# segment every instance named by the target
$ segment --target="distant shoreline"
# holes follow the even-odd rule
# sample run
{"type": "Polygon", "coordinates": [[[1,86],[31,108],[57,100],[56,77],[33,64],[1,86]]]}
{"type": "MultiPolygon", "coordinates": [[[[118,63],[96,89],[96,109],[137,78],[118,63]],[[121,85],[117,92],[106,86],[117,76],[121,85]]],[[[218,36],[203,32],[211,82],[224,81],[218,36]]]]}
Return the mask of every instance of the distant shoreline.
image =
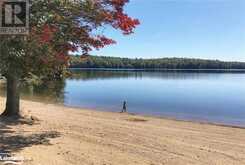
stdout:
{"type": "Polygon", "coordinates": [[[71,68],[73,67],[67,69],[72,70],[91,70],[108,71],[217,71],[234,72],[245,72],[245,69],[160,69],[162,68],[156,69],[155,68],[149,69],[151,68],[143,69],[139,69],[123,68],[71,68]]]}
{"type": "Polygon", "coordinates": [[[245,69],[245,62],[233,62],[235,61],[228,62],[217,60],[198,59],[190,58],[156,58],[150,59],[134,58],[136,59],[128,58],[113,57],[101,56],[79,56],[71,55],[70,58],[70,62],[69,64],[71,68],[107,68],[130,69],[183,69],[205,69],[203,70],[210,69],[245,69]]]}

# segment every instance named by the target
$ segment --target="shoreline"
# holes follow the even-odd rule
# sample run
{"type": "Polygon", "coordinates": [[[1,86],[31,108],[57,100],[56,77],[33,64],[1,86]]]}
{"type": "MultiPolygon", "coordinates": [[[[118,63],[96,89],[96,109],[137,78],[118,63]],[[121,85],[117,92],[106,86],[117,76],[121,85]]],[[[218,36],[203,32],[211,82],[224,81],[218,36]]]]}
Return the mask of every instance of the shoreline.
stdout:
{"type": "MultiPolygon", "coordinates": [[[[172,120],[180,122],[186,122],[200,124],[204,124],[217,126],[234,128],[245,129],[245,124],[244,126],[240,125],[235,125],[218,122],[213,122],[206,120],[207,121],[203,120],[203,121],[197,119],[197,120],[179,119],[174,117],[162,116],[149,115],[145,114],[133,113],[128,112],[124,114],[126,114],[134,116],[142,117],[146,117],[159,119],[168,120],[172,120]]],[[[76,110],[86,110],[98,112],[112,113],[117,114],[122,114],[122,113],[114,111],[101,110],[94,108],[95,109],[89,108],[84,108],[77,106],[71,106],[65,105],[61,103],[52,103],[36,101],[34,100],[23,99],[21,100],[28,101],[29,101],[37,103],[50,104],[50,105],[59,106],[62,108],[62,107],[75,109],[76,110]]]]}
{"type": "MultiPolygon", "coordinates": [[[[235,125],[222,123],[216,122],[196,120],[180,119],[174,117],[162,116],[157,116],[144,114],[134,113],[133,113],[128,112],[123,114],[126,114],[132,116],[144,117],[149,118],[153,118],[165,120],[171,120],[179,122],[184,122],[200,124],[211,125],[223,127],[234,128],[245,129],[245,126],[239,125],[235,125]]],[[[78,106],[70,106],[57,103],[43,103],[45,104],[49,104],[58,106],[62,107],[71,108],[77,110],[83,110],[85,109],[91,111],[100,112],[111,113],[118,114],[122,114],[122,113],[113,111],[106,111],[97,109],[77,107],[78,106]]],[[[38,103],[42,103],[43,102],[33,101],[34,102],[38,103]]],[[[30,101],[28,100],[27,100],[25,101],[30,101]]]]}
{"type": "MultiPolygon", "coordinates": [[[[144,117],[160,119],[167,120],[171,120],[179,122],[184,122],[200,124],[211,125],[224,127],[233,128],[245,129],[245,124],[244,126],[240,125],[226,124],[227,123],[218,122],[214,122],[206,120],[200,120],[196,119],[196,120],[183,119],[179,119],[174,117],[162,116],[159,115],[159,116],[144,114],[134,113],[126,112],[128,113],[123,113],[125,114],[133,116],[144,117]]],[[[57,106],[61,108],[64,107],[70,109],[76,110],[80,111],[79,110],[83,111],[84,110],[98,112],[110,113],[117,114],[122,114],[122,113],[114,111],[106,110],[101,110],[94,108],[95,109],[89,108],[85,108],[77,106],[73,106],[65,105],[61,103],[49,102],[42,102],[34,100],[24,99],[20,99],[23,101],[38,103],[50,105],[55,106],[57,106]]],[[[0,96],[0,100],[4,98],[5,97],[0,96]]]]}
{"type": "MultiPolygon", "coordinates": [[[[9,151],[25,158],[24,164],[31,165],[41,164],[60,165],[80,165],[81,163],[85,165],[123,165],[127,164],[132,165],[157,165],[161,164],[174,165],[195,164],[199,165],[212,164],[220,164],[224,165],[237,164],[245,164],[245,146],[244,142],[245,136],[245,128],[229,127],[211,124],[186,121],[180,121],[171,119],[148,116],[125,114],[113,112],[108,112],[68,107],[58,104],[48,104],[31,101],[21,100],[21,106],[22,114],[26,116],[33,116],[38,119],[33,123],[21,121],[12,122],[8,123],[0,120],[0,151],[9,151]]],[[[0,96],[0,113],[3,109],[4,105],[4,98],[0,96]]]]}
{"type": "Polygon", "coordinates": [[[102,71],[181,71],[179,72],[184,71],[203,72],[208,72],[213,73],[211,72],[217,71],[214,73],[220,73],[218,72],[227,73],[225,72],[230,73],[236,72],[243,73],[245,72],[245,69],[175,69],[159,68],[150,68],[144,69],[128,68],[78,68],[72,67],[74,68],[68,68],[68,70],[81,70],[102,71]]]}

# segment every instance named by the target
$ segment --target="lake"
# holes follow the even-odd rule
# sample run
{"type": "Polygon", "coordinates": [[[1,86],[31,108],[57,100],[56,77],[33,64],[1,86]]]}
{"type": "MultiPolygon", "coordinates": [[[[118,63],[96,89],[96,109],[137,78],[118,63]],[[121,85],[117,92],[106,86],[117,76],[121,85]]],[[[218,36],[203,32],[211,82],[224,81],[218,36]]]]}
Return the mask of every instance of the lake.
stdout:
{"type": "Polygon", "coordinates": [[[215,71],[201,70],[203,71],[179,70],[146,71],[140,70],[136,71],[132,70],[84,70],[74,69],[72,78],[69,78],[62,82],[57,82],[46,87],[26,87],[22,89],[22,98],[38,101],[49,102],[56,102],[68,106],[86,108],[104,111],[120,112],[122,108],[123,100],[127,101],[128,111],[132,113],[162,117],[166,117],[185,120],[209,122],[241,126],[245,126],[245,71],[240,70],[228,71],[217,70],[215,71]]]}

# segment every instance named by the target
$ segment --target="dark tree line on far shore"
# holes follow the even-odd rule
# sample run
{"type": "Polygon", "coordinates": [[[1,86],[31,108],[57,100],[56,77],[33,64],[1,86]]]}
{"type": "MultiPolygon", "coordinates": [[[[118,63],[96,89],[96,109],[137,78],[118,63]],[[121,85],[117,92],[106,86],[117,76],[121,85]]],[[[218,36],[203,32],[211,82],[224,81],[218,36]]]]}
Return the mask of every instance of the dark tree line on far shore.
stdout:
{"type": "Polygon", "coordinates": [[[122,58],[116,57],[94,56],[89,56],[86,58],[82,58],[79,56],[71,56],[70,64],[70,68],[106,68],[127,69],[245,69],[245,62],[227,62],[216,60],[191,59],[189,58],[169,58],[147,59],[138,59],[122,58]]]}

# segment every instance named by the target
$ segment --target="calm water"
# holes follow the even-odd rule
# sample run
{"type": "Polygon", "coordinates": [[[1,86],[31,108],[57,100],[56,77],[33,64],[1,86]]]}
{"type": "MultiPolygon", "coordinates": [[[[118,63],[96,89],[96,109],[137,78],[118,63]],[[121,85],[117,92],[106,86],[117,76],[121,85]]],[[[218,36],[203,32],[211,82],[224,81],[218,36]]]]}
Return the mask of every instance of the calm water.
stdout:
{"type": "Polygon", "coordinates": [[[119,71],[73,70],[73,78],[70,78],[63,82],[56,83],[49,85],[49,88],[43,87],[35,87],[23,88],[22,97],[27,99],[49,101],[55,101],[63,104],[69,106],[89,108],[106,111],[113,111],[117,112],[121,110],[123,101],[126,100],[128,104],[128,111],[133,113],[169,117],[179,119],[204,121],[234,125],[245,126],[245,72],[225,72],[217,71],[213,72],[177,71],[163,71],[159,72],[141,71],[119,71]]]}

